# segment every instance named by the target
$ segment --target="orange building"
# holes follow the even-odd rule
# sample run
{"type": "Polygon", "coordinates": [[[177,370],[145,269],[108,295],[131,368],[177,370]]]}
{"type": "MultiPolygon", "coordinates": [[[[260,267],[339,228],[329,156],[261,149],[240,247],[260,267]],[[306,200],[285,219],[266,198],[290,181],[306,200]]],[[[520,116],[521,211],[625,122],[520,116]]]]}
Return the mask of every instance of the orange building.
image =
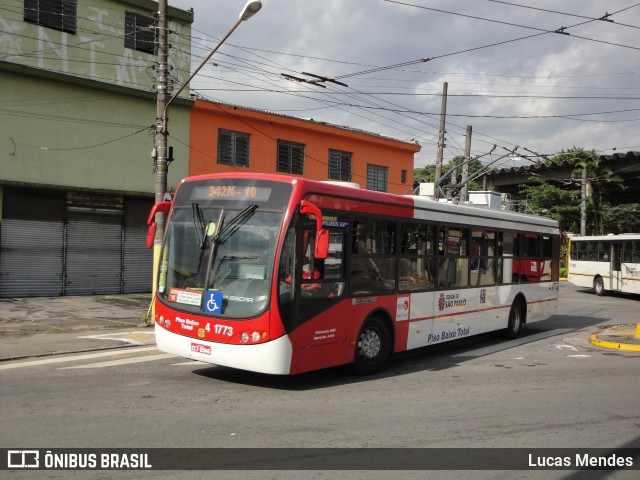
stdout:
{"type": "Polygon", "coordinates": [[[247,171],[293,175],[315,180],[340,180],[358,183],[363,188],[405,195],[412,188],[413,176],[414,154],[421,150],[419,145],[348,128],[225,104],[196,100],[191,113],[189,175],[196,175],[221,172],[247,171]]]}

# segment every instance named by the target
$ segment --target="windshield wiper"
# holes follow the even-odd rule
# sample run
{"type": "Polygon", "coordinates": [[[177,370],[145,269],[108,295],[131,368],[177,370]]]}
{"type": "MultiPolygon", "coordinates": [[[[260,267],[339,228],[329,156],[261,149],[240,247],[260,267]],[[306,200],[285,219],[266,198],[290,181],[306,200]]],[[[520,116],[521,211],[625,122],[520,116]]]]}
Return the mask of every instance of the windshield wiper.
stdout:
{"type": "MultiPolygon", "coordinates": [[[[209,283],[209,279],[212,273],[213,263],[216,257],[218,245],[222,244],[229,237],[239,228],[241,223],[245,222],[259,206],[255,204],[251,204],[245,208],[230,220],[229,223],[225,225],[225,220],[224,209],[221,210],[218,221],[216,231],[212,239],[212,246],[207,264],[207,268],[204,281],[204,288],[206,293],[209,283]],[[224,239],[221,235],[226,232],[224,239]]],[[[217,275],[217,270],[213,274],[214,283],[217,275]]],[[[206,295],[202,295],[202,303],[205,301],[206,295]]],[[[201,303],[201,309],[203,306],[201,303]]]]}
{"type": "Polygon", "coordinates": [[[201,210],[197,202],[192,202],[192,210],[193,222],[196,235],[196,243],[198,247],[202,250],[204,250],[206,243],[206,228],[203,215],[201,210]]]}
{"type": "Polygon", "coordinates": [[[241,224],[245,222],[259,206],[255,204],[251,204],[245,208],[230,220],[228,224],[224,224],[224,216],[221,216],[221,220],[219,222],[217,231],[212,240],[213,240],[214,244],[221,244],[238,230],[241,224]],[[224,237],[221,235],[225,234],[224,237]]]}

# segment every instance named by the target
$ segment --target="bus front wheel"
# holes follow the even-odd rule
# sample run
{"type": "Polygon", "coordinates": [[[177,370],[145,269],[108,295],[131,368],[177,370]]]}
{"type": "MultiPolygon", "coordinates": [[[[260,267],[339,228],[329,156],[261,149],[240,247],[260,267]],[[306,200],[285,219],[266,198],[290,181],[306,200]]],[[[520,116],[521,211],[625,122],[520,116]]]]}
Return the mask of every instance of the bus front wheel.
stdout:
{"type": "Polygon", "coordinates": [[[375,373],[381,370],[384,366],[391,352],[391,335],[385,322],[379,317],[372,317],[367,320],[358,335],[354,357],[354,361],[351,367],[352,371],[358,375],[367,375],[375,373]]]}
{"type": "Polygon", "coordinates": [[[597,296],[600,296],[604,295],[605,291],[604,283],[602,278],[597,276],[594,280],[593,284],[593,288],[594,292],[597,296]]]}

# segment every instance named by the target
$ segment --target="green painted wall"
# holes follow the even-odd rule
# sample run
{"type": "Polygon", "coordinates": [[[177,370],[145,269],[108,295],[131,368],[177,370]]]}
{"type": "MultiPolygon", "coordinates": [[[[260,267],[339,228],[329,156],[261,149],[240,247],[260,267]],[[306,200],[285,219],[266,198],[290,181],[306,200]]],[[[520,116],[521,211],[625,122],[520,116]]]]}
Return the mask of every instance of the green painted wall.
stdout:
{"type": "MultiPolygon", "coordinates": [[[[152,17],[157,10],[157,3],[149,0],[78,0],[77,33],[71,34],[23,21],[23,2],[14,2],[16,6],[0,11],[0,110],[0,184],[6,184],[151,194],[156,190],[151,153],[154,142],[150,127],[155,123],[156,107],[154,89],[156,56],[124,48],[124,22],[125,10],[152,17]]],[[[188,174],[189,114],[191,101],[179,99],[169,109],[169,127],[175,160],[169,167],[168,187],[175,187],[180,179],[188,174]]],[[[170,30],[177,33],[169,37],[171,73],[174,85],[180,85],[189,75],[192,13],[170,8],[170,30]]],[[[186,88],[180,98],[189,96],[186,88]]]]}
{"type": "MultiPolygon", "coordinates": [[[[151,154],[154,142],[151,127],[155,120],[155,99],[151,96],[145,98],[91,88],[0,70],[0,183],[21,184],[103,190],[108,191],[154,193],[155,184],[151,154]]],[[[171,136],[180,141],[168,141],[174,148],[175,161],[170,165],[168,185],[175,187],[180,179],[188,175],[189,107],[173,104],[169,112],[171,136]]]]}

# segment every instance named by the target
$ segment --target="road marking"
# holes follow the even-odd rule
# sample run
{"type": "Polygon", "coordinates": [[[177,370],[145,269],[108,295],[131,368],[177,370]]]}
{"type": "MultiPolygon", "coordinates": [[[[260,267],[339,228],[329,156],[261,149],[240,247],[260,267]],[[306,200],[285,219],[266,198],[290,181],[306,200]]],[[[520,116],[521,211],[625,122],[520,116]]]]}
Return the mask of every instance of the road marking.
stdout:
{"type": "MultiPolygon", "coordinates": [[[[6,370],[18,368],[51,364],[77,361],[110,356],[120,355],[124,352],[121,350],[115,349],[106,352],[102,352],[78,355],[66,356],[39,360],[25,361],[17,363],[0,364],[0,370],[6,370]]],[[[156,346],[149,346],[151,347],[128,348],[124,351],[128,354],[148,351],[157,350],[156,346]]]]}
{"type": "Polygon", "coordinates": [[[77,337],[83,339],[94,339],[118,341],[134,345],[149,345],[147,344],[156,342],[151,338],[155,336],[153,332],[145,331],[133,331],[135,332],[101,334],[77,337]]]}
{"type": "Polygon", "coordinates": [[[577,348],[571,345],[563,344],[561,345],[556,345],[554,346],[560,350],[568,350],[577,352],[578,350],[577,348]]]}
{"type": "Polygon", "coordinates": [[[172,354],[159,353],[157,354],[149,355],[140,357],[126,358],[110,361],[66,367],[61,367],[58,369],[72,369],[95,368],[99,368],[117,366],[136,363],[146,362],[170,358],[174,358],[177,356],[172,354]]]}
{"type": "Polygon", "coordinates": [[[185,366],[204,365],[213,366],[213,364],[199,361],[191,360],[192,361],[176,363],[170,364],[173,366],[185,366]]]}

